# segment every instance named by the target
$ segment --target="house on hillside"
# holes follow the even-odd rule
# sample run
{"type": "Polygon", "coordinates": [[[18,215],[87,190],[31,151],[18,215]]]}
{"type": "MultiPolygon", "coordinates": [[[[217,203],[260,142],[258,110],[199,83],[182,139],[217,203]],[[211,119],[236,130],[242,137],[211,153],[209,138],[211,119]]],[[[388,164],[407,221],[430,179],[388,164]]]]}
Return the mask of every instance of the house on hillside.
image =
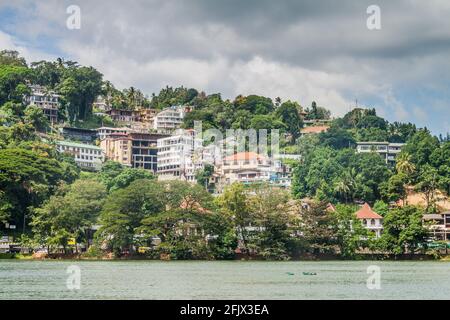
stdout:
{"type": "Polygon", "coordinates": [[[356,151],[359,153],[364,153],[375,152],[379,154],[385,160],[387,164],[395,164],[396,158],[399,153],[400,153],[402,148],[405,144],[403,143],[376,142],[375,142],[357,142],[357,147],[356,151]]]}
{"type": "Polygon", "coordinates": [[[60,104],[59,100],[60,96],[53,91],[48,90],[44,87],[37,85],[31,85],[30,87],[31,91],[30,95],[25,97],[24,100],[27,105],[34,105],[42,109],[44,114],[48,119],[51,124],[57,123],[58,119],[58,111],[60,104]]]}
{"type": "Polygon", "coordinates": [[[375,237],[378,238],[380,237],[383,229],[383,227],[382,223],[383,217],[374,211],[372,209],[369,204],[365,203],[356,213],[356,215],[357,219],[361,221],[362,225],[370,232],[374,233],[375,237]]]}

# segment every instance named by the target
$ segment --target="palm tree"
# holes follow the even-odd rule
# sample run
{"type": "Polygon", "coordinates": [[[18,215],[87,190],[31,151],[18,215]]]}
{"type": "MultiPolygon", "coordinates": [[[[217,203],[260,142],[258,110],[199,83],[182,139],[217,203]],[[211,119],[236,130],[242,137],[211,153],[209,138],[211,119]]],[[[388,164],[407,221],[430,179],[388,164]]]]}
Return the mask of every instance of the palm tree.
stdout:
{"type": "MultiPolygon", "coordinates": [[[[407,187],[408,183],[410,183],[412,179],[412,176],[416,170],[416,168],[414,164],[413,164],[411,160],[412,158],[410,154],[406,153],[400,153],[396,160],[396,169],[399,174],[404,174],[406,177],[406,181],[404,185],[404,189],[408,191],[407,187]]],[[[407,205],[407,199],[408,195],[406,194],[404,200],[403,198],[403,203],[407,205]]]]}
{"type": "Polygon", "coordinates": [[[398,173],[403,173],[407,175],[409,177],[415,172],[416,168],[414,164],[413,164],[411,160],[412,158],[410,154],[406,153],[400,153],[396,160],[396,169],[398,173]]]}
{"type": "Polygon", "coordinates": [[[346,204],[348,201],[348,197],[350,193],[350,187],[345,179],[342,178],[335,182],[334,187],[334,191],[342,197],[346,204]]]}

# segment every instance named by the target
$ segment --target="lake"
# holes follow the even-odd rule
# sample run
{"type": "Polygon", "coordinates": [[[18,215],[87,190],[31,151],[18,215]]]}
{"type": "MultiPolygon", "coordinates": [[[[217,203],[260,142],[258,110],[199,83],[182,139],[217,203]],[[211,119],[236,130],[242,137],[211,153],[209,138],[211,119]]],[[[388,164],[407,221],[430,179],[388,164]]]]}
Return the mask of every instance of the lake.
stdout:
{"type": "Polygon", "coordinates": [[[277,262],[231,261],[173,261],[169,262],[153,261],[34,261],[0,260],[0,299],[370,299],[448,299],[450,295],[450,263],[435,261],[396,262],[366,261],[277,262]],[[371,276],[366,270],[371,266],[380,267],[380,289],[367,289],[367,279],[371,276]],[[66,269],[71,266],[80,271],[80,289],[69,290],[66,283],[69,275],[66,269]],[[303,272],[317,274],[307,276],[303,272]]]}

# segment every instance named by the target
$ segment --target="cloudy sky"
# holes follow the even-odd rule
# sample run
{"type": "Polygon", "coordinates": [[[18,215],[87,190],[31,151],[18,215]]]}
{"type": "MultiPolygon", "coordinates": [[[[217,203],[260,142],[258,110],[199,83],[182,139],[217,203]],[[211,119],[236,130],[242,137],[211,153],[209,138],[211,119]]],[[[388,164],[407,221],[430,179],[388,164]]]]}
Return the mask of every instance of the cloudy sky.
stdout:
{"type": "Polygon", "coordinates": [[[283,100],[294,99],[306,107],[314,100],[331,110],[336,115],[342,115],[355,105],[356,98],[359,105],[376,107],[379,113],[391,121],[410,121],[429,128],[436,134],[450,132],[450,0],[349,1],[321,0],[178,0],[122,1],[0,0],[0,49],[17,49],[30,61],[62,57],[95,67],[119,88],[134,86],[139,88],[149,95],[167,85],[193,87],[211,93],[221,92],[224,98],[233,98],[239,94],[260,94],[273,98],[280,96],[283,100]],[[67,7],[71,5],[78,5],[81,10],[81,29],[72,31],[66,27],[67,7]],[[381,30],[368,30],[367,25],[367,7],[374,4],[381,8],[381,30]]]}

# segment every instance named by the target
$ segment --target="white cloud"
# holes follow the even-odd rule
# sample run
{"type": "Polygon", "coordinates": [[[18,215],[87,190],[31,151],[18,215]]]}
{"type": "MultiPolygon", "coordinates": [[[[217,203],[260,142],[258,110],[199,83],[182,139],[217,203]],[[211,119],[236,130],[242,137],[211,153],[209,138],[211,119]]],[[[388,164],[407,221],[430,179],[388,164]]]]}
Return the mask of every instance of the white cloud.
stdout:
{"type": "Polygon", "coordinates": [[[55,57],[39,50],[34,49],[29,47],[25,44],[20,42],[16,39],[10,35],[0,30],[0,48],[3,50],[15,50],[19,52],[21,56],[22,56],[29,62],[37,61],[45,59],[51,60],[56,58],[55,57]]]}

